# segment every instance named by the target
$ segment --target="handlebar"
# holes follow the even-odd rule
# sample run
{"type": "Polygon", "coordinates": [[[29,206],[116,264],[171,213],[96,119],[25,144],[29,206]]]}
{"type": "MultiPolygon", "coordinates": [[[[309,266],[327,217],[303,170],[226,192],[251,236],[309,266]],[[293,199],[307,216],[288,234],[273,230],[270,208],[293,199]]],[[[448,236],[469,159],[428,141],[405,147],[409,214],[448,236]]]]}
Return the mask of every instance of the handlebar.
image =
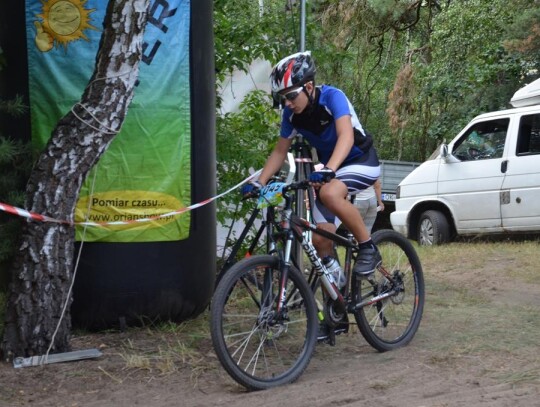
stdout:
{"type": "MultiPolygon", "coordinates": [[[[291,190],[307,189],[310,187],[310,183],[307,179],[302,181],[294,182],[284,186],[282,190],[284,192],[293,191],[291,190]]],[[[257,198],[259,197],[261,192],[262,188],[256,190],[249,194],[243,195],[242,200],[257,198]]],[[[272,183],[271,183],[266,186],[272,185],[272,183]]],[[[263,187],[264,188],[267,186],[263,187]]]]}
{"type": "Polygon", "coordinates": [[[253,198],[259,198],[259,207],[276,206],[282,206],[284,202],[286,207],[290,205],[291,198],[288,193],[289,191],[304,190],[310,188],[310,183],[307,179],[302,181],[294,182],[288,184],[281,182],[273,182],[257,190],[252,191],[250,194],[244,195],[243,200],[253,198]],[[262,204],[263,201],[267,201],[263,204],[262,204]]]}

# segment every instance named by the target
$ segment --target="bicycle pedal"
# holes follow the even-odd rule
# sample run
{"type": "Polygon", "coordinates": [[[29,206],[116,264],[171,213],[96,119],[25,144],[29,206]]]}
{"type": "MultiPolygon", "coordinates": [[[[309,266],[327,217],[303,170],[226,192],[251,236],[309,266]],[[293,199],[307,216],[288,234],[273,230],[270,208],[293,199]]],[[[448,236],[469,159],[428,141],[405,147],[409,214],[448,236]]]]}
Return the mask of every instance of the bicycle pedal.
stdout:
{"type": "Polygon", "coordinates": [[[335,335],[339,335],[343,333],[347,333],[348,331],[348,325],[347,327],[343,327],[335,328],[334,331],[335,335]]]}
{"type": "Polygon", "coordinates": [[[335,346],[336,342],[336,335],[334,330],[332,328],[329,333],[328,342],[329,345],[331,346],[335,346]]]}
{"type": "Polygon", "coordinates": [[[329,329],[324,333],[319,333],[317,337],[317,342],[320,343],[326,344],[331,346],[335,346],[335,335],[336,335],[333,330],[329,329]]]}
{"type": "Polygon", "coordinates": [[[335,346],[336,342],[335,338],[335,334],[332,333],[324,337],[318,337],[318,342],[324,344],[331,346],[335,346]]]}
{"type": "Polygon", "coordinates": [[[333,346],[335,346],[335,339],[333,343],[332,340],[328,337],[326,337],[322,339],[318,339],[317,343],[333,346]]]}

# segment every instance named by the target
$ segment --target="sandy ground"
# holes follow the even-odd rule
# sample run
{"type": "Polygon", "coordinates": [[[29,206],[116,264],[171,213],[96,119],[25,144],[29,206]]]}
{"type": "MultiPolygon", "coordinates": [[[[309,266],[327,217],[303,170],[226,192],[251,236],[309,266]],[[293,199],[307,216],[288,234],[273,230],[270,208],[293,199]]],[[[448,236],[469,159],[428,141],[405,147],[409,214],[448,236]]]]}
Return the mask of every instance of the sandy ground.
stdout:
{"type": "Polygon", "coordinates": [[[540,305],[540,284],[526,275],[520,276],[518,271],[535,266],[531,263],[520,264],[519,247],[506,252],[469,260],[467,265],[462,259],[424,264],[427,292],[426,308],[420,330],[411,344],[394,352],[379,353],[372,349],[356,331],[339,337],[335,347],[319,344],[308,368],[296,383],[263,392],[247,392],[228,377],[215,357],[208,335],[197,339],[188,350],[178,344],[178,333],[156,332],[146,329],[85,335],[73,339],[74,349],[100,348],[104,355],[98,359],[18,369],[7,363],[0,363],[0,406],[153,406],[157,407],[174,406],[338,406],[419,407],[424,406],[540,406],[540,359],[538,344],[540,305]],[[182,350],[180,356],[170,357],[167,351],[174,346],[182,350]]]}

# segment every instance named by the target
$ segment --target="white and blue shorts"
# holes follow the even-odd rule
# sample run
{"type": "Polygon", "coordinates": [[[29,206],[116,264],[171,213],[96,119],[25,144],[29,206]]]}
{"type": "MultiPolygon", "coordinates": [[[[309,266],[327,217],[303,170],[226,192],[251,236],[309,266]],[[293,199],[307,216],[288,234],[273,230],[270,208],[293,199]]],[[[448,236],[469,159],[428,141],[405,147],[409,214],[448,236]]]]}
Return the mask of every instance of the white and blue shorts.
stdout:
{"type": "MultiPolygon", "coordinates": [[[[371,148],[366,155],[356,162],[340,167],[336,173],[336,178],[344,182],[348,189],[349,195],[353,195],[373,185],[380,175],[380,166],[375,149],[371,148]]],[[[317,194],[317,198],[313,210],[313,219],[314,223],[334,223],[338,228],[342,221],[323,205],[317,194]]]]}

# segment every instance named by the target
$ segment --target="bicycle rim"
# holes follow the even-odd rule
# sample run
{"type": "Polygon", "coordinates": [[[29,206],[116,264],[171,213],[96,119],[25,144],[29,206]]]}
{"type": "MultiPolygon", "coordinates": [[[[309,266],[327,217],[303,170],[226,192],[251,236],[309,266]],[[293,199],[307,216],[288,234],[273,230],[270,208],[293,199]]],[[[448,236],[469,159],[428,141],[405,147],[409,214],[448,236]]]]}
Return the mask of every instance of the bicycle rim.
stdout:
{"type": "Polygon", "coordinates": [[[317,332],[316,306],[306,281],[297,269],[291,269],[286,282],[287,292],[285,308],[281,311],[277,309],[280,282],[279,260],[274,256],[262,255],[243,260],[233,266],[225,275],[217,288],[212,302],[211,323],[212,341],[218,358],[231,377],[246,388],[255,390],[268,388],[292,382],[300,376],[307,366],[314,350],[317,332]]]}
{"type": "Polygon", "coordinates": [[[381,230],[373,234],[372,238],[381,253],[382,264],[375,272],[373,278],[356,280],[358,296],[357,300],[368,301],[373,298],[388,293],[392,295],[384,299],[365,306],[355,312],[355,318],[361,333],[369,344],[379,351],[388,351],[408,344],[414,336],[419,326],[422,317],[425,295],[423,274],[420,261],[413,246],[406,238],[391,230],[381,230]],[[385,273],[389,273],[389,279],[385,273]]]}

